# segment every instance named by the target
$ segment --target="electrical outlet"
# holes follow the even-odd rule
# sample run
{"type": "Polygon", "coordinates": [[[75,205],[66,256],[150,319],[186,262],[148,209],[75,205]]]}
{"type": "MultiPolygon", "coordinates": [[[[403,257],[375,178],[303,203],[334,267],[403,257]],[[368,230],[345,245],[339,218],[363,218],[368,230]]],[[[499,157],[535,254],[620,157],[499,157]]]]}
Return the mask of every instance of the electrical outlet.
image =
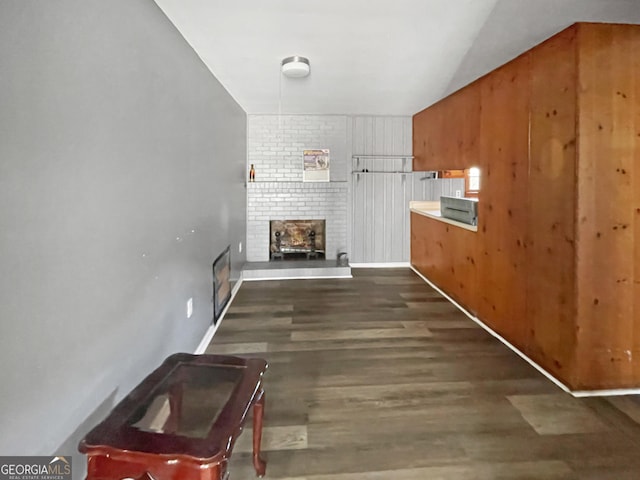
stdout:
{"type": "Polygon", "coordinates": [[[462,197],[461,190],[457,190],[455,191],[455,195],[457,198],[461,198],[462,197]]]}
{"type": "Polygon", "coordinates": [[[239,242],[238,247],[239,254],[240,253],[242,253],[242,242],[239,242]]]}
{"type": "Polygon", "coordinates": [[[191,318],[191,317],[193,313],[193,299],[192,297],[188,299],[186,308],[187,312],[187,319],[191,318]]]}

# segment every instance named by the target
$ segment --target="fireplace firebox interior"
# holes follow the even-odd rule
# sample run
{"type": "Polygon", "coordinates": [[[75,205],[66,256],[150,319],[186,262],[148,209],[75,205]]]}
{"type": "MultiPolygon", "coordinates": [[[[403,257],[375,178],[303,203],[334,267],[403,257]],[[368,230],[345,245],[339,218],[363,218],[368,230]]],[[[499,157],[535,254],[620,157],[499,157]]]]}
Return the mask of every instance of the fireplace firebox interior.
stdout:
{"type": "Polygon", "coordinates": [[[269,260],[286,259],[325,259],[325,220],[271,220],[270,225],[269,260]]]}

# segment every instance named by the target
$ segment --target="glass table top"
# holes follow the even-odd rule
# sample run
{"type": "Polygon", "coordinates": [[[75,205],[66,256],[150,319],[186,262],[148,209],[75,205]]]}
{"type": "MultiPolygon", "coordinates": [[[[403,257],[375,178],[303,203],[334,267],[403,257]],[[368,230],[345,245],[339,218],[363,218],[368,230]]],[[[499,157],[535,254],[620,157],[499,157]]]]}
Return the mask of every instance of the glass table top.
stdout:
{"type": "Polygon", "coordinates": [[[179,435],[194,438],[205,438],[242,378],[245,369],[240,366],[236,367],[213,365],[196,365],[179,362],[141,403],[127,420],[127,425],[142,431],[179,435]]]}

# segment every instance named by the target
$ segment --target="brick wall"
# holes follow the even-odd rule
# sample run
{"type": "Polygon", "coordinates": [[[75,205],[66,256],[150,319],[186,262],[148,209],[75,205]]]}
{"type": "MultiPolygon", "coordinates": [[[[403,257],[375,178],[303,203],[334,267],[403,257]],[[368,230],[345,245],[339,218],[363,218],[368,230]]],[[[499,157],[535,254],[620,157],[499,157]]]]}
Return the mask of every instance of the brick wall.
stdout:
{"type": "Polygon", "coordinates": [[[348,117],[337,115],[248,115],[247,164],[253,164],[256,172],[256,182],[247,185],[247,261],[267,261],[269,257],[269,220],[326,219],[326,258],[336,258],[338,251],[347,251],[347,217],[348,195],[347,168],[350,162],[348,117]],[[330,182],[302,183],[303,152],[307,149],[330,149],[330,182]]]}
{"type": "Polygon", "coordinates": [[[346,230],[348,200],[346,183],[297,183],[271,182],[249,184],[248,192],[247,239],[247,261],[268,261],[269,235],[269,220],[326,219],[326,258],[336,258],[337,252],[345,250],[347,245],[346,230]]]}

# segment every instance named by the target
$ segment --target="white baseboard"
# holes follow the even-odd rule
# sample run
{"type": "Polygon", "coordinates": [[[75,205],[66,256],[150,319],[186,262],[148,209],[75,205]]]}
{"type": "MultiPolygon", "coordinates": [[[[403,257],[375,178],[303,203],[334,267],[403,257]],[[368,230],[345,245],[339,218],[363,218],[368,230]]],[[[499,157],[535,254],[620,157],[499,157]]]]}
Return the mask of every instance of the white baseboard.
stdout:
{"type": "Polygon", "coordinates": [[[407,268],[411,266],[409,262],[383,262],[381,263],[349,263],[349,266],[353,268],[403,268],[403,267],[407,268]]]}
{"type": "Polygon", "coordinates": [[[412,265],[409,267],[428,284],[446,298],[473,321],[505,345],[561,389],[566,392],[577,398],[586,397],[608,396],[631,395],[640,394],[640,388],[636,389],[617,389],[605,390],[573,391],[567,386],[526,355],[500,335],[479,319],[473,315],[422,274],[412,265]]]}
{"type": "Polygon", "coordinates": [[[353,278],[352,275],[340,275],[338,276],[296,276],[286,277],[268,276],[252,278],[247,278],[243,281],[247,282],[260,281],[283,280],[315,280],[338,279],[344,279],[353,278]]]}
{"type": "Polygon", "coordinates": [[[234,285],[232,290],[231,297],[228,302],[221,314],[218,320],[215,324],[212,323],[205,333],[200,343],[194,352],[196,354],[203,354],[206,350],[210,343],[215,333],[221,324],[239,289],[243,282],[243,272],[240,272],[240,276],[238,280],[234,285]]]}
{"type": "Polygon", "coordinates": [[[640,388],[635,389],[618,389],[604,390],[582,391],[572,391],[570,392],[574,397],[581,398],[588,397],[611,396],[636,395],[640,394],[640,388]]]}

